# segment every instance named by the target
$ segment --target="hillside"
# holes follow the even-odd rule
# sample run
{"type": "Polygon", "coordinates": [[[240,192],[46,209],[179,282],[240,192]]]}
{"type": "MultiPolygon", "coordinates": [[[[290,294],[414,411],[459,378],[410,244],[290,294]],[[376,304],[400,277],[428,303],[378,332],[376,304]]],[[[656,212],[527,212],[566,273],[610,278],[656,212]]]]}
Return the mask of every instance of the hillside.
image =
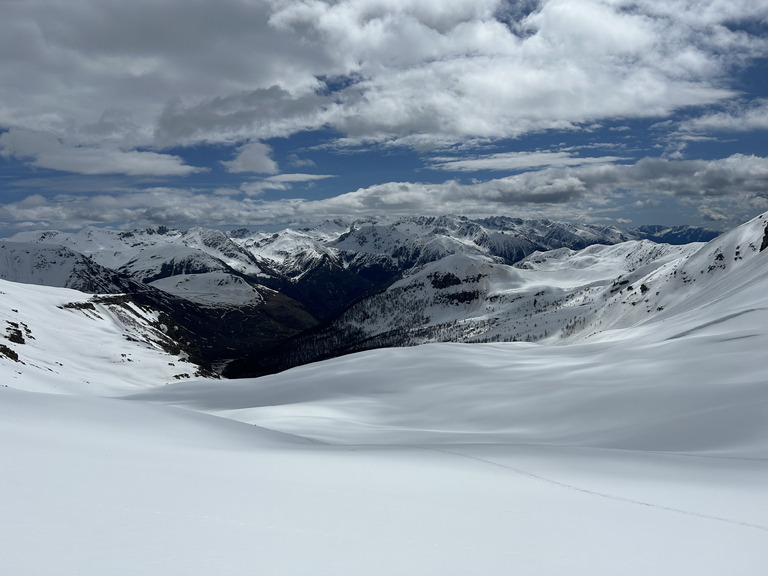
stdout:
{"type": "Polygon", "coordinates": [[[186,340],[184,332],[167,316],[120,296],[88,296],[78,291],[25,284],[0,280],[0,380],[7,387],[38,392],[97,395],[112,394],[163,384],[183,378],[190,378],[204,374],[190,356],[191,343],[186,340]]]}
{"type": "Polygon", "coordinates": [[[710,242],[679,245],[657,244],[648,240],[632,240],[610,245],[595,244],[580,250],[565,248],[533,252],[511,265],[471,247],[461,252],[453,250],[408,270],[403,277],[381,292],[352,305],[331,322],[292,339],[268,356],[251,355],[230,364],[228,376],[254,376],[296,365],[378,347],[410,346],[433,342],[462,342],[539,341],[557,344],[587,338],[614,327],[625,327],[663,317],[666,306],[689,298],[691,291],[717,282],[726,269],[729,277],[746,267],[758,251],[762,236],[761,217],[710,242]]]}
{"type": "MultiPolygon", "coordinates": [[[[256,379],[222,380],[183,377],[189,365],[150,342],[170,329],[151,312],[121,300],[97,299],[69,290],[0,281],[0,317],[5,327],[0,354],[0,456],[3,462],[0,572],[10,574],[262,574],[407,575],[587,574],[678,575],[763,574],[768,543],[768,417],[768,372],[763,355],[768,343],[768,235],[765,214],[707,244],[674,249],[639,242],[533,255],[516,268],[473,256],[451,256],[455,276],[474,265],[498,267],[488,279],[489,293],[519,290],[527,295],[549,277],[548,290],[575,290],[603,306],[588,318],[603,325],[529,343],[437,344],[362,352],[256,379]],[[629,261],[615,285],[615,265],[629,261]]],[[[427,267],[417,271],[436,295],[459,285],[427,267]]]]}

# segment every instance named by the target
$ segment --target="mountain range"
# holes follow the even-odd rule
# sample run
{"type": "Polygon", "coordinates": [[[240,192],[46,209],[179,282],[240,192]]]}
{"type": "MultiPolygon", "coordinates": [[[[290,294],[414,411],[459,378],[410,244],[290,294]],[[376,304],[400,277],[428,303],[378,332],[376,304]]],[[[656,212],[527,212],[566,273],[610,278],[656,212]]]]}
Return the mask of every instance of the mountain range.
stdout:
{"type": "MultiPolygon", "coordinates": [[[[184,332],[192,356],[203,368],[234,376],[251,376],[367,348],[434,341],[529,340],[547,337],[556,327],[545,320],[541,331],[537,321],[509,324],[520,312],[490,287],[511,273],[509,267],[535,267],[536,254],[558,250],[561,258],[572,261],[571,252],[593,246],[622,245],[625,251],[651,252],[637,258],[662,258],[659,250],[674,253],[686,249],[667,248],[653,251],[650,241],[684,245],[714,238],[717,233],[694,227],[618,229],[614,227],[497,217],[478,220],[446,216],[328,221],[312,229],[287,229],[271,234],[240,229],[228,232],[198,228],[183,231],[165,228],[125,231],[90,228],[74,233],[51,231],[21,233],[0,243],[0,278],[102,294],[125,294],[136,302],[170,316],[184,332]],[[371,306],[376,309],[379,319],[368,323],[371,306]],[[485,316],[467,312],[485,307],[485,316]],[[646,241],[645,247],[632,244],[646,241]]],[[[630,254],[604,253],[591,255],[594,259],[612,258],[615,265],[605,267],[604,279],[611,279],[631,261],[630,254]]],[[[539,310],[548,306],[555,293],[536,299],[539,310]]]]}
{"type": "MultiPolygon", "coordinates": [[[[2,574],[256,574],[420,575],[574,574],[763,574],[768,540],[768,369],[764,358],[768,340],[768,212],[705,243],[669,245],[643,239],[534,251],[511,263],[480,244],[442,235],[427,250],[421,223],[403,222],[388,233],[328,224],[325,232],[293,231],[277,234],[228,233],[254,260],[235,251],[190,252],[183,232],[157,230],[131,234],[93,230],[40,243],[31,235],[3,243],[0,261],[5,279],[0,279],[0,529],[2,574]],[[189,318],[208,313],[210,337],[246,305],[263,311],[271,297],[310,317],[311,326],[267,353],[289,365],[328,355],[328,359],[294,367],[257,365],[260,356],[229,362],[228,370],[283,371],[255,378],[226,379],[205,369],[200,335],[189,329],[189,318]],[[319,296],[321,286],[302,286],[302,261],[324,262],[314,279],[356,266],[380,275],[365,286],[372,291],[320,323],[306,305],[266,284],[278,281],[319,296]],[[97,288],[114,293],[87,293],[61,285],[97,288]],[[291,251],[301,241],[309,249],[291,251]]],[[[195,231],[187,239],[219,236],[195,231]]]]}

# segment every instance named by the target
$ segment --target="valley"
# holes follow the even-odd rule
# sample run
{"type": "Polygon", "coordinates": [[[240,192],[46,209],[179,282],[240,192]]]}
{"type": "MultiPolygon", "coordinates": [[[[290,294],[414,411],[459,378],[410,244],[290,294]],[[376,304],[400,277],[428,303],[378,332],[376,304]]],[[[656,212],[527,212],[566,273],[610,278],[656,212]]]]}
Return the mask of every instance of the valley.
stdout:
{"type": "MultiPolygon", "coordinates": [[[[108,294],[94,295],[65,287],[93,274],[103,282],[107,256],[39,243],[4,242],[4,272],[27,282],[0,280],[0,457],[5,464],[0,484],[4,498],[0,571],[10,574],[136,574],[376,574],[473,573],[572,574],[573,568],[598,574],[761,574],[768,540],[768,417],[768,370],[763,357],[768,341],[768,250],[762,249],[767,213],[708,242],[666,246],[645,239],[532,252],[511,264],[481,251],[449,252],[413,265],[396,280],[321,324],[313,315],[310,328],[283,342],[281,351],[309,351],[261,377],[228,379],[207,370],[188,323],[139,301],[184,302],[188,313],[196,306],[235,316],[244,301],[259,311],[273,299],[290,298],[268,287],[279,259],[259,261],[247,273],[230,261],[222,271],[187,271],[144,282],[117,274],[108,294]],[[227,295],[218,303],[205,286],[211,280],[227,295]]],[[[112,273],[131,261],[134,270],[164,270],[162,262],[154,269],[110,244],[112,273]]],[[[300,303],[284,308],[287,322],[295,309],[310,310],[300,303]]]]}

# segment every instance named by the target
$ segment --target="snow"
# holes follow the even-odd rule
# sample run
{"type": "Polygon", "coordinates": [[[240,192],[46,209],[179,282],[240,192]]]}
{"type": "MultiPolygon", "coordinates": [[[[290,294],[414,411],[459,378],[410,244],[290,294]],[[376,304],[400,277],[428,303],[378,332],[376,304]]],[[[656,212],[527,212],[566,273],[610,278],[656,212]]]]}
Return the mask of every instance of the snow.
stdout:
{"type": "Polygon", "coordinates": [[[221,272],[208,272],[210,273],[186,274],[179,274],[154,281],[149,284],[163,291],[199,304],[214,306],[255,306],[264,301],[258,290],[240,277],[221,272]]]}
{"type": "Polygon", "coordinates": [[[328,446],[308,444],[270,434],[258,428],[164,406],[114,400],[34,394],[4,390],[0,405],[2,437],[14,440],[0,443],[0,458],[10,465],[0,479],[0,488],[7,496],[0,533],[6,549],[0,560],[3,574],[28,574],[382,574],[570,574],[576,573],[668,574],[760,574],[765,562],[765,462],[701,458],[633,451],[509,445],[417,446],[328,446]]]}
{"type": "MultiPolygon", "coordinates": [[[[0,573],[32,575],[130,574],[409,575],[733,574],[761,576],[768,564],[768,306],[768,253],[749,249],[766,222],[759,219],[691,252],[661,255],[657,266],[633,265],[634,299],[655,297],[664,309],[653,315],[622,304],[628,293],[604,291],[604,330],[572,341],[553,343],[441,344],[364,352],[253,380],[177,380],[177,358],[124,336],[131,328],[102,304],[90,309],[59,308],[67,302],[89,302],[87,294],[0,281],[0,342],[17,352],[24,365],[0,354],[0,509],[0,573]],[[27,337],[22,345],[1,336],[16,323],[27,337]],[[653,283],[653,290],[638,296],[640,282],[653,283]]],[[[595,247],[591,267],[606,262],[595,247]]]]}
{"type": "Polygon", "coordinates": [[[18,354],[20,362],[14,362],[0,352],[0,382],[7,387],[31,391],[83,395],[98,395],[122,393],[175,381],[182,377],[189,377],[196,372],[196,367],[185,361],[183,356],[172,356],[162,351],[161,347],[146,342],[163,340],[161,329],[151,325],[157,320],[153,312],[141,310],[133,305],[113,306],[92,302],[91,297],[78,291],[10,282],[0,280],[0,342],[18,354]],[[13,325],[19,326],[25,343],[19,344],[6,339],[13,325]]]}
{"type": "Polygon", "coordinates": [[[74,268],[83,265],[84,257],[59,246],[40,246],[32,243],[0,241],[0,278],[20,282],[66,287],[71,282],[74,268]]]}

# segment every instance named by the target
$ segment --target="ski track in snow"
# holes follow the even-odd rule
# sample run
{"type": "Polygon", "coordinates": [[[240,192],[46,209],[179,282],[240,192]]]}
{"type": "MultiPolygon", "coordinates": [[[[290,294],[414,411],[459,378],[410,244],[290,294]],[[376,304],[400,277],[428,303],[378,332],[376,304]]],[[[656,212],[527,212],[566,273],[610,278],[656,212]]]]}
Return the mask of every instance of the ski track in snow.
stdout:
{"type": "MultiPolygon", "coordinates": [[[[497,462],[484,458],[441,448],[429,446],[407,446],[411,448],[438,452],[463,458],[502,468],[523,476],[552,485],[581,493],[616,501],[685,515],[745,527],[752,528],[768,532],[768,526],[761,525],[678,508],[653,503],[588,489],[542,476],[526,470],[497,462]]],[[[660,453],[651,451],[639,451],[649,453],[660,453]]],[[[764,459],[754,459],[764,461],[764,459]]]]}
{"type": "Polygon", "coordinates": [[[673,340],[685,337],[709,327],[724,323],[732,319],[737,318],[746,314],[752,313],[757,311],[766,310],[766,308],[753,308],[727,315],[722,317],[705,323],[670,337],[666,340],[673,340]]]}

